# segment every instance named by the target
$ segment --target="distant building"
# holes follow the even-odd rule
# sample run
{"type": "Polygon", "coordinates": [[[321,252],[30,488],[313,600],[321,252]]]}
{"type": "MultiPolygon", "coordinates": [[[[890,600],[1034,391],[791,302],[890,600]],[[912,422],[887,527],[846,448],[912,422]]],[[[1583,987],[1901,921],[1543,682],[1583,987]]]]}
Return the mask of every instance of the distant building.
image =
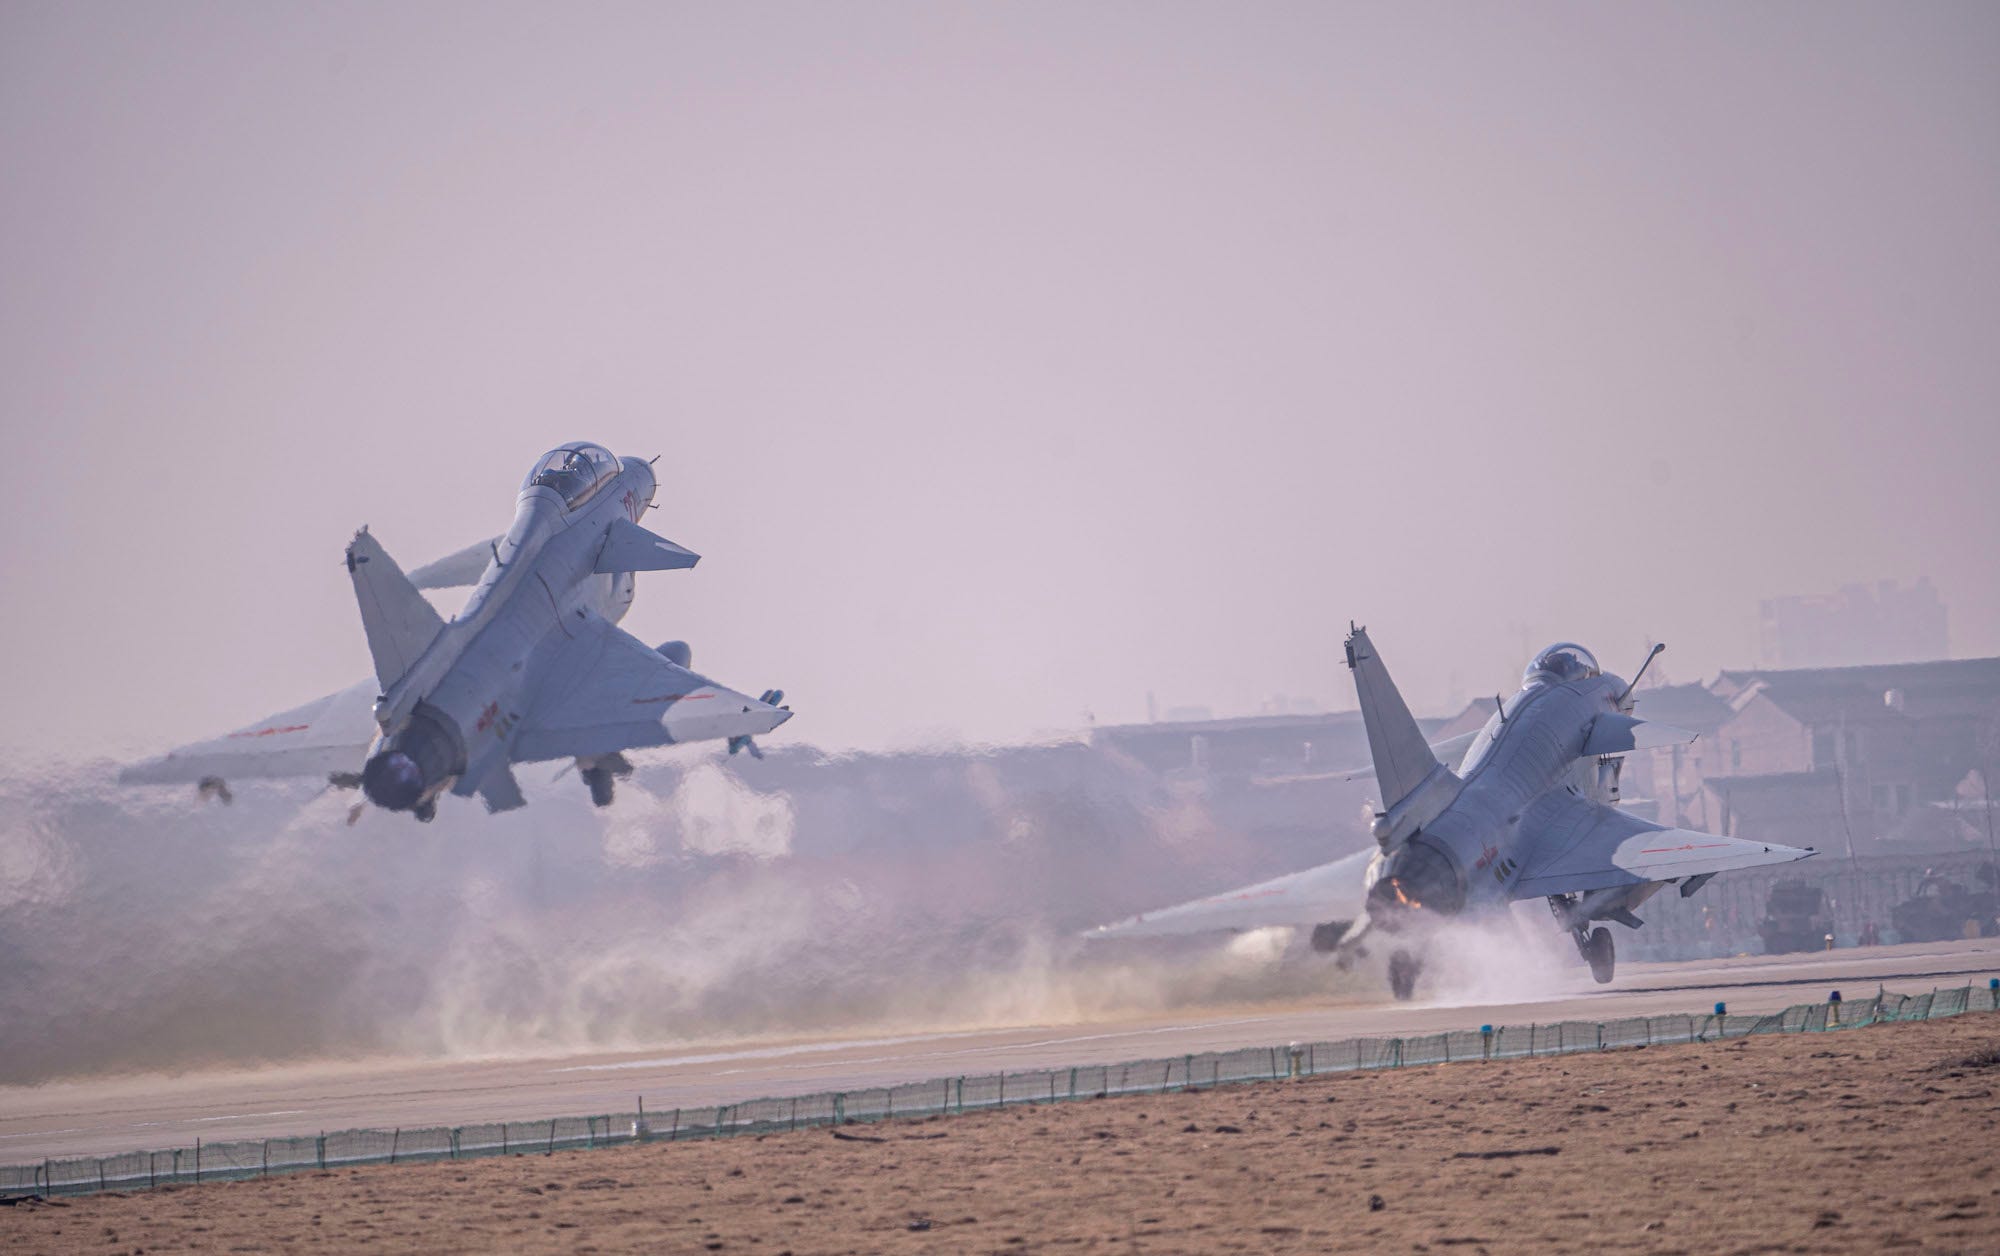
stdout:
{"type": "Polygon", "coordinates": [[[1894,581],[1849,585],[1832,594],[1770,599],[1760,603],[1759,642],[1761,655],[1767,666],[1791,669],[1858,666],[1866,664],[1948,658],[1947,610],[1927,577],[1905,588],[1894,581]]]}
{"type": "MultiPolygon", "coordinates": [[[[1365,730],[1358,711],[1160,722],[1095,728],[1089,736],[1092,748],[1146,768],[1182,799],[1197,799],[1217,826],[1272,850],[1297,851],[1293,869],[1345,854],[1370,841],[1363,814],[1376,792],[1365,730]]],[[[1424,719],[1418,725],[1433,737],[1440,721],[1424,719]]]]}
{"type": "Polygon", "coordinates": [[[1961,787],[1971,774],[1993,772],[2000,721],[2000,658],[1816,669],[1727,670],[1706,686],[1678,686],[1643,692],[1637,714],[1702,733],[1693,744],[1631,756],[1626,778],[1628,798],[1636,778],[1659,803],[1661,821],[1736,836],[1844,851],[1850,838],[1858,851],[1921,847],[1934,850],[1986,845],[1982,811],[1969,823],[1961,787]]]}

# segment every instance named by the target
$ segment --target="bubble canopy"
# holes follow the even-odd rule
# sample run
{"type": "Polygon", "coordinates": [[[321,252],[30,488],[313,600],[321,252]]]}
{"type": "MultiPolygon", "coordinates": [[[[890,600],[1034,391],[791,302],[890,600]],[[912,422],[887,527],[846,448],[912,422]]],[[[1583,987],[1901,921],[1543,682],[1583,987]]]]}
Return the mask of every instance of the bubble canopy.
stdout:
{"type": "Polygon", "coordinates": [[[587,499],[603,484],[616,476],[620,469],[619,461],[604,447],[590,443],[577,443],[552,450],[537,461],[522,484],[522,492],[537,487],[545,487],[557,492],[572,509],[587,499]]]}
{"type": "Polygon", "coordinates": [[[1576,643],[1562,642],[1545,647],[1535,655],[1524,670],[1523,687],[1538,684],[1556,684],[1587,679],[1598,676],[1602,671],[1593,654],[1576,643]]]}

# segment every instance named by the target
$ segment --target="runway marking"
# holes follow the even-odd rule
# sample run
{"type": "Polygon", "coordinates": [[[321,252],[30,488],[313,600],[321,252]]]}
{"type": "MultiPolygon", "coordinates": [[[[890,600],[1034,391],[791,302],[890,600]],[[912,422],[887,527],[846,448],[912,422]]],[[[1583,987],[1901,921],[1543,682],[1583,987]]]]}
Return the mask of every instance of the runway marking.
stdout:
{"type": "Polygon", "coordinates": [[[69,1129],[42,1131],[38,1131],[0,1135],[0,1139],[13,1139],[50,1136],[73,1133],[84,1132],[83,1126],[69,1129]]]}
{"type": "MultiPolygon", "coordinates": [[[[742,1060],[769,1059],[806,1054],[822,1054],[854,1049],[893,1046],[932,1041],[943,1042],[1007,1031],[983,1029],[828,1043],[809,1044],[599,1064],[567,1066],[550,1070],[556,1073],[661,1068],[742,1060]]],[[[1018,1042],[1007,1042],[958,1051],[932,1051],[911,1056],[867,1057],[805,1067],[822,1067],[877,1063],[906,1058],[932,1058],[1040,1048],[1075,1043],[1261,1023],[1279,1018],[1264,1016],[1151,1027],[1018,1042]]],[[[750,1070],[719,1070],[724,1076],[750,1070]]]]}
{"type": "MultiPolygon", "coordinates": [[[[1811,976],[1780,980],[1774,979],[1734,981],[1712,981],[1694,985],[1631,987],[1624,988],[1623,993],[1668,993],[1692,990],[1790,986],[1834,982],[1850,983],[1873,981],[1880,983],[1890,980],[1919,980],[1942,977],[1972,977],[1993,975],[1994,967],[1931,971],[1915,973],[1815,974],[1811,976]]],[[[1583,993],[1618,993],[1584,991],[1583,993]]]]}
{"type": "Polygon", "coordinates": [[[942,1038],[968,1037],[992,1031],[973,1030],[954,1033],[927,1034],[826,1043],[797,1044],[765,1048],[596,1064],[567,1066],[551,1069],[555,1073],[609,1071],[671,1067],[750,1059],[773,1058],[802,1054],[833,1052],[854,1048],[893,1046],[942,1038]]]}
{"type": "Polygon", "coordinates": [[[202,1117],[190,1117],[171,1120],[153,1121],[134,1123],[126,1128],[148,1128],[181,1124],[210,1123],[304,1114],[308,1110],[294,1109],[254,1113],[249,1113],[202,1117]]]}

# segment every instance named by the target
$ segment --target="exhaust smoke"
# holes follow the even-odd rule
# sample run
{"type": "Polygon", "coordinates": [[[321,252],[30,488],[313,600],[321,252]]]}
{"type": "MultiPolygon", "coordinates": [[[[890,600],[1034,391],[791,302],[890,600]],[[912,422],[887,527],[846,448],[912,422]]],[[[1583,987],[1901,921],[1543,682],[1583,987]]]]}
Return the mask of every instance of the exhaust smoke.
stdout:
{"type": "Polygon", "coordinates": [[[768,1035],[944,1029],[1324,994],[1336,987],[1373,993],[1374,979],[1340,972],[1296,943],[1274,964],[1287,932],[1129,948],[1081,945],[1075,932],[1101,921],[1322,861],[1331,838],[1254,839],[1219,831],[1198,804],[1161,792],[1156,778],[1116,754],[1068,744],[990,755],[955,753],[825,759],[806,747],[775,748],[763,762],[681,750],[641,766],[613,807],[598,812],[575,780],[530,766],[520,772],[531,806],[498,816],[450,799],[428,828],[376,811],[347,828],[348,794],[288,784],[246,784],[233,807],[199,804],[183,790],[116,788],[104,762],[0,783],[0,1081],[384,1055],[438,1057],[628,1049],[768,1035]]]}

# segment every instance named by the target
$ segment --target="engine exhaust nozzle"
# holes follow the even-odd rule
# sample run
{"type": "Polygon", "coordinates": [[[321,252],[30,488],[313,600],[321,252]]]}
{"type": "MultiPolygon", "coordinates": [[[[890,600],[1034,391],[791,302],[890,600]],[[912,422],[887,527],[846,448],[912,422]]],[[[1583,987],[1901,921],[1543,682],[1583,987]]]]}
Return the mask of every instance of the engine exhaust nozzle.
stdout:
{"type": "Polygon", "coordinates": [[[389,811],[412,810],[423,797],[425,786],[422,770],[410,756],[399,750],[384,750],[370,758],[363,768],[361,786],[365,797],[375,805],[389,811]]]}
{"type": "Polygon", "coordinates": [[[364,765],[361,776],[361,788],[368,801],[385,810],[399,812],[416,810],[463,770],[464,753],[451,725],[433,709],[420,704],[407,725],[395,734],[364,765]]]}

